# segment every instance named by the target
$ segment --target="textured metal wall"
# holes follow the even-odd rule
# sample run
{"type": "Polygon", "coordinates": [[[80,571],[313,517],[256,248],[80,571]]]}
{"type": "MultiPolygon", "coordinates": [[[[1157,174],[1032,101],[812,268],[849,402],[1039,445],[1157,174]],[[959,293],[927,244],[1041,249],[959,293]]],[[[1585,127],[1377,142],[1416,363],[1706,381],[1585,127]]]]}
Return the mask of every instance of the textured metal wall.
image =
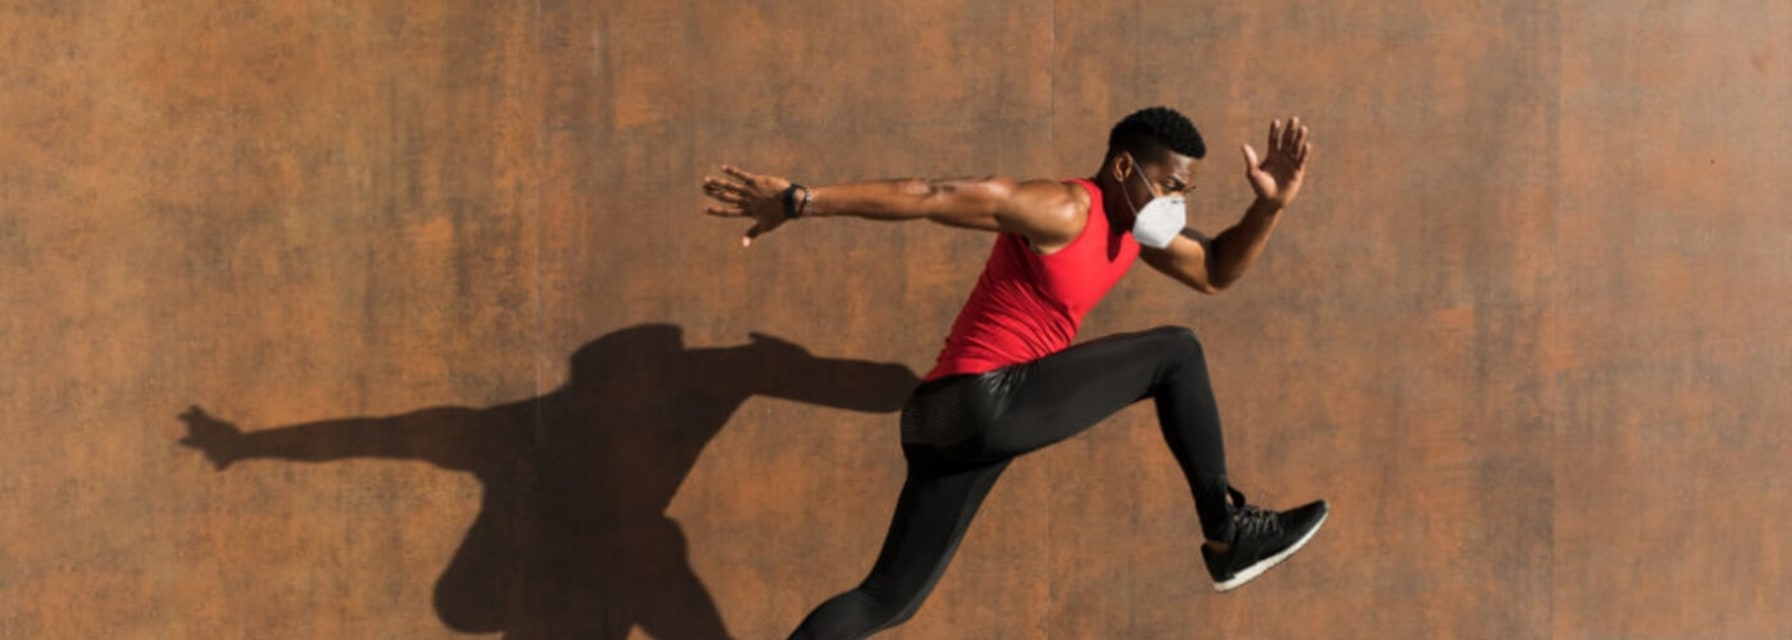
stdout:
{"type": "Polygon", "coordinates": [[[931,601],[891,638],[1781,638],[1792,632],[1792,437],[1792,222],[1783,205],[1792,195],[1792,9],[1782,3],[1466,2],[1047,3],[374,2],[6,2],[0,16],[0,638],[640,638],[781,638],[814,604],[858,581],[873,559],[902,476],[894,409],[933,356],[992,238],[931,225],[836,221],[794,224],[742,251],[739,226],[701,217],[698,179],[724,161],[813,182],[916,175],[1086,176],[1096,168],[1108,125],[1137,107],[1167,103],[1191,115],[1214,146],[1191,201],[1197,226],[1217,231],[1248,203],[1236,146],[1260,141],[1269,118],[1297,112],[1312,124],[1317,146],[1308,186],[1257,267],[1232,292],[1201,298],[1141,267],[1087,321],[1084,337],[1171,323],[1193,326],[1208,344],[1237,483],[1273,506],[1327,496],[1335,516],[1308,551],[1240,593],[1213,595],[1198,561],[1198,524],[1146,405],[1014,465],[997,486],[931,601]],[[180,442],[195,427],[217,443],[237,460],[221,470],[180,442]]]}

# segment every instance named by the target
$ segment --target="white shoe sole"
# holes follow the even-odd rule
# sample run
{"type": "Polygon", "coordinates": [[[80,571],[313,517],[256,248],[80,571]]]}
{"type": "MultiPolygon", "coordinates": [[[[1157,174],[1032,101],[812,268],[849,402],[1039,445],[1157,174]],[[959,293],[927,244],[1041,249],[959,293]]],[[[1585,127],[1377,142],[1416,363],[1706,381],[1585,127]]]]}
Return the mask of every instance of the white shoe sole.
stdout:
{"type": "Polygon", "coordinates": [[[1215,583],[1215,589],[1220,592],[1226,592],[1241,586],[1279,564],[1307,544],[1322,527],[1329,515],[1329,507],[1320,519],[1308,533],[1286,549],[1239,572],[1232,579],[1215,583]]]}

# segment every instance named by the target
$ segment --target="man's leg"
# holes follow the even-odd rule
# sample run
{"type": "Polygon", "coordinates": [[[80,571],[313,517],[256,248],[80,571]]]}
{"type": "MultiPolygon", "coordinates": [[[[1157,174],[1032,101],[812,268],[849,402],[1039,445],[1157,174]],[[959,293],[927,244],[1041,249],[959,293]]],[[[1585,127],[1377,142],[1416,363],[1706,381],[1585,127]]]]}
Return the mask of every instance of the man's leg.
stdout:
{"type": "Polygon", "coordinates": [[[1330,507],[1320,500],[1281,513],[1245,504],[1244,496],[1228,487],[1219,418],[1201,346],[1189,329],[1166,327],[1143,332],[1112,336],[1073,347],[1030,364],[1014,374],[1022,377],[999,418],[978,438],[946,452],[970,461],[980,456],[1011,457],[1054,443],[1083,431],[1131,402],[1148,397],[1154,399],[1161,429],[1190,486],[1205,534],[1210,543],[1200,549],[1216,588],[1224,592],[1244,584],[1279,563],[1304,546],[1326,519],[1330,507]]]}
{"type": "Polygon", "coordinates": [[[856,589],[837,595],[814,610],[792,634],[791,640],[858,639],[910,619],[943,573],[983,499],[1008,463],[1007,459],[969,465],[946,461],[926,445],[904,444],[904,452],[908,462],[908,474],[881,551],[868,577],[856,589]]]}
{"type": "Polygon", "coordinates": [[[1202,346],[1190,330],[1179,327],[1163,327],[1146,331],[1113,335],[1078,345],[1028,364],[1004,411],[979,438],[950,448],[947,454],[969,460],[1010,458],[1074,436],[1140,399],[1154,398],[1160,427],[1191,488],[1204,531],[1210,540],[1225,540],[1231,512],[1228,506],[1225,460],[1219,414],[1208,375],[1202,346]]]}

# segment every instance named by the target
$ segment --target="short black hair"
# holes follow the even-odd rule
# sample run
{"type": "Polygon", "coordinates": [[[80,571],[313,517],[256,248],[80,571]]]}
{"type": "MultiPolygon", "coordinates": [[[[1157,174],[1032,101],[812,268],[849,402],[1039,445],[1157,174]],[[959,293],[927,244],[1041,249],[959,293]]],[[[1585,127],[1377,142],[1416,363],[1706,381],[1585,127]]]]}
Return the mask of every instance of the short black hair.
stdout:
{"type": "Polygon", "coordinates": [[[1150,161],[1159,158],[1162,150],[1167,150],[1196,159],[1202,159],[1206,153],[1206,146],[1200,133],[1190,120],[1180,113],[1167,107],[1157,106],[1143,109],[1133,113],[1115,125],[1110,132],[1108,153],[1110,157],[1121,151],[1130,152],[1137,161],[1150,161]]]}

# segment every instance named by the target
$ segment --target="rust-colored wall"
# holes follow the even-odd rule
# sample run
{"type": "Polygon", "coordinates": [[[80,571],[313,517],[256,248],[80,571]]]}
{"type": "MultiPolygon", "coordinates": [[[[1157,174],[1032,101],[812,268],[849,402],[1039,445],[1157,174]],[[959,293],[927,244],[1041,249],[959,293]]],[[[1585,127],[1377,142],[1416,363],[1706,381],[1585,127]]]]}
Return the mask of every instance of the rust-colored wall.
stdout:
{"type": "Polygon", "coordinates": [[[1169,323],[1195,326],[1209,348],[1237,482],[1273,506],[1327,496],[1336,516],[1309,550],[1246,590],[1213,595],[1198,563],[1198,525],[1145,405],[1014,465],[1000,482],[931,601],[891,638],[1780,638],[1792,633],[1792,438],[1792,248],[1791,9],[1780,3],[1161,2],[1077,3],[375,2],[9,2],[0,12],[0,509],[0,638],[137,638],[776,638],[870,566],[902,476],[893,409],[933,355],[986,253],[990,237],[934,226],[842,221],[793,225],[742,251],[738,226],[701,217],[698,179],[724,160],[813,182],[909,175],[1077,176],[1095,169],[1108,125],[1137,107],[1170,103],[1194,117],[1214,146],[1192,203],[1196,225],[1215,231],[1248,200],[1235,149],[1280,114],[1304,115],[1318,143],[1308,187],[1254,272],[1231,293],[1200,298],[1141,267],[1087,321],[1084,337],[1169,323]],[[225,470],[178,442],[190,427],[246,430],[225,470]]]}

